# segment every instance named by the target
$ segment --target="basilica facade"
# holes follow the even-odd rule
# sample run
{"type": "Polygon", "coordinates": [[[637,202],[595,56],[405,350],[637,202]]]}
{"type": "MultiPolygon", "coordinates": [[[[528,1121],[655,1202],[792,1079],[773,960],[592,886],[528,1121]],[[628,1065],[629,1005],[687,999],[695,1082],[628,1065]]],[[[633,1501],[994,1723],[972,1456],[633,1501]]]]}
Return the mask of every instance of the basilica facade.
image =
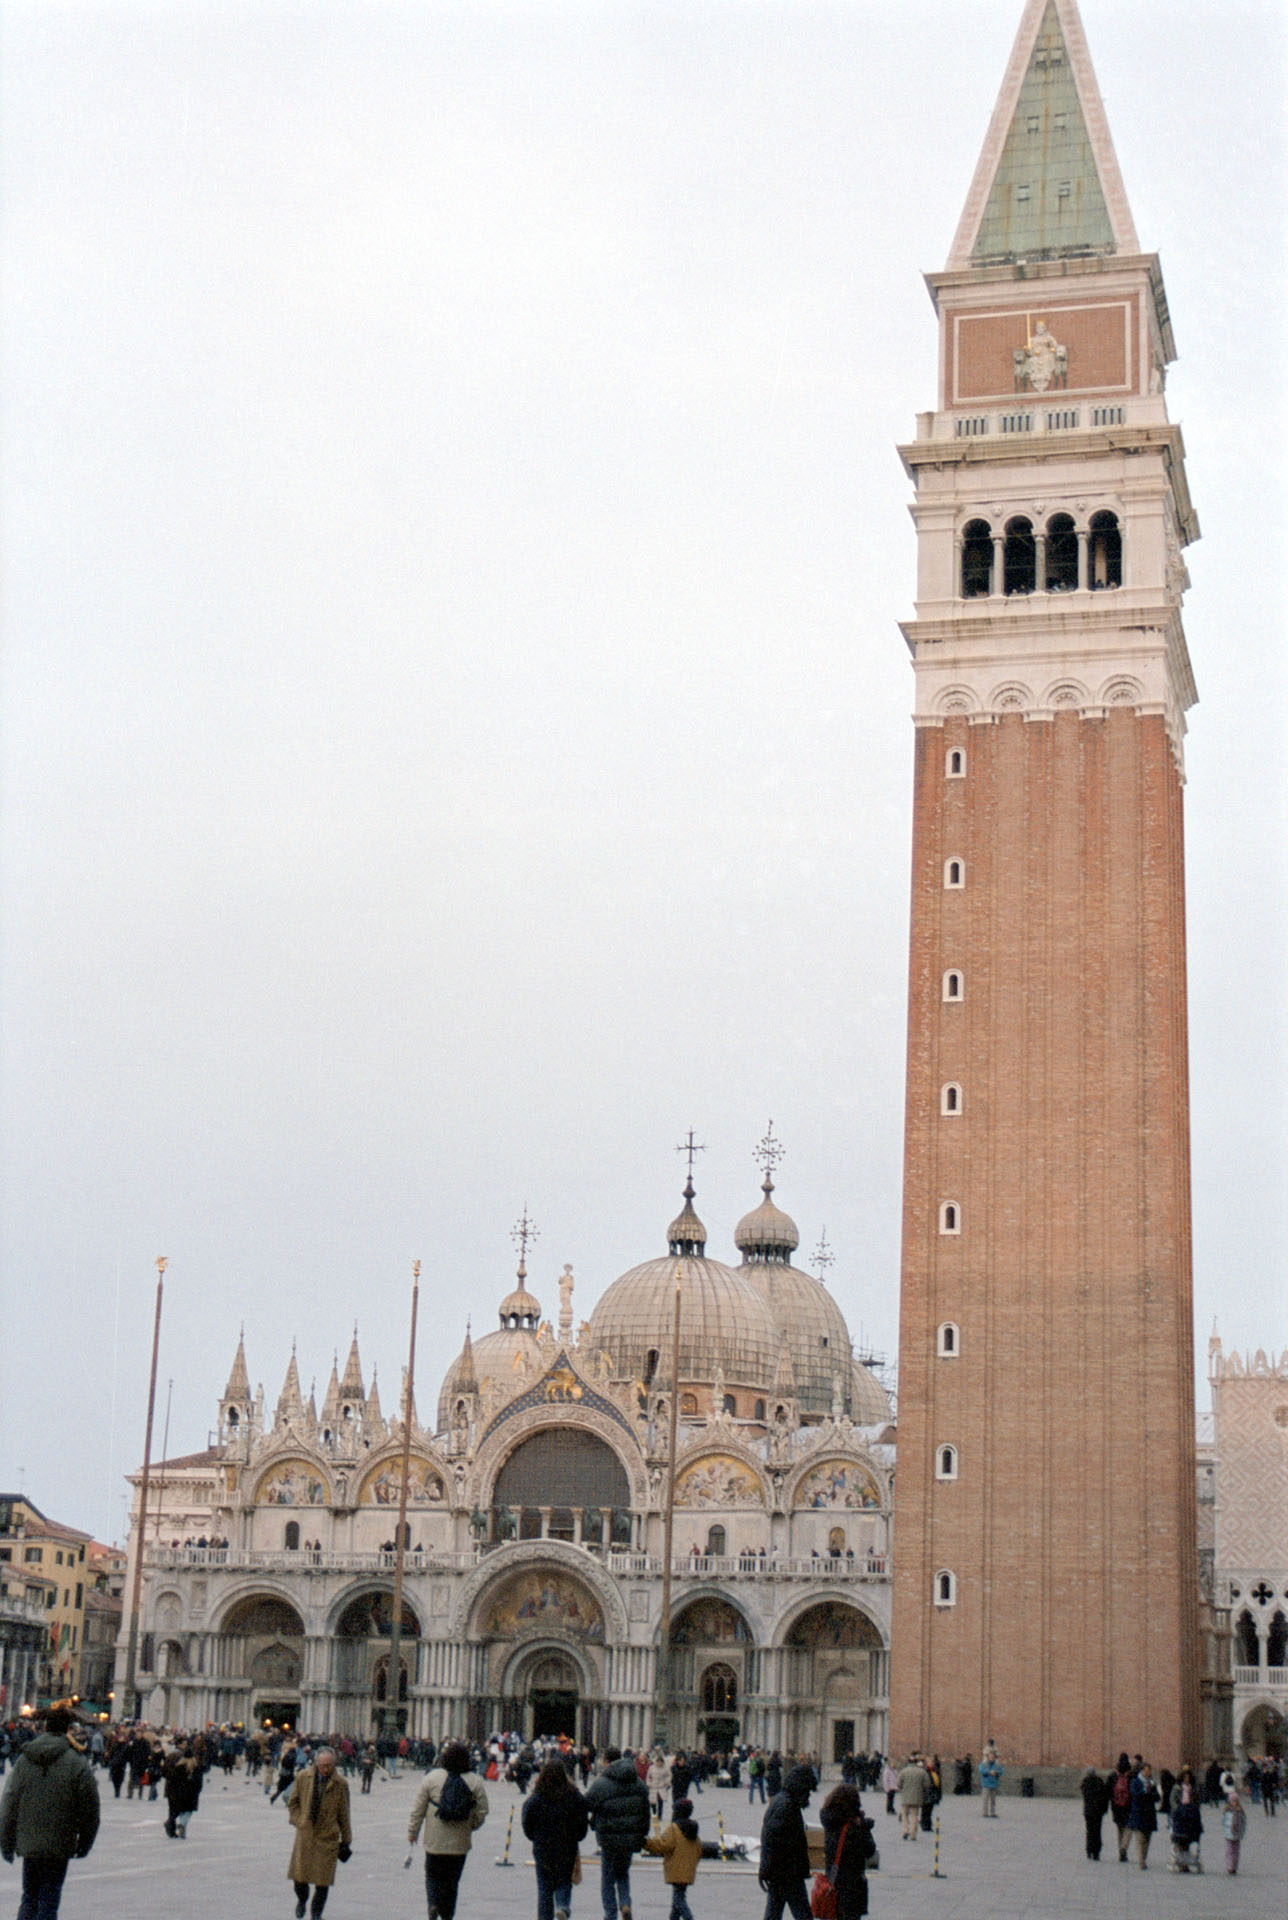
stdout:
{"type": "Polygon", "coordinates": [[[151,1719],[182,1725],[273,1720],[315,1730],[369,1734],[396,1690],[400,1721],[415,1736],[482,1735],[501,1727],[639,1747],[651,1741],[659,1689],[665,1516],[671,1500],[670,1741],[718,1749],[737,1739],[834,1756],[886,1745],[890,1622],[889,1552],[894,1433],[890,1402],[874,1368],[855,1359],[846,1322],[824,1282],[794,1263],[799,1233],[773,1199],[772,1155],[760,1203],[736,1228],[737,1265],[709,1258],[691,1181],[659,1255],[622,1274],[575,1327],[572,1272],[564,1267],[553,1321],[529,1286],[524,1242],[516,1284],[499,1302],[497,1327],[465,1345],[445,1373],[432,1422],[411,1414],[399,1674],[390,1673],[397,1533],[405,1439],[399,1406],[386,1418],[375,1383],[364,1381],[356,1333],[343,1372],[335,1365],[320,1408],[302,1393],[294,1352],[273,1411],[251,1390],[243,1343],[238,1346],[210,1449],[157,1468],[143,1528],[135,1511],[130,1555],[143,1551],[143,1594],[136,1674],[141,1708],[151,1719]],[[671,1379],[676,1292],[680,1299],[678,1379],[671,1379]],[[675,1463],[669,1456],[672,1392],[677,1393],[675,1463]]]}

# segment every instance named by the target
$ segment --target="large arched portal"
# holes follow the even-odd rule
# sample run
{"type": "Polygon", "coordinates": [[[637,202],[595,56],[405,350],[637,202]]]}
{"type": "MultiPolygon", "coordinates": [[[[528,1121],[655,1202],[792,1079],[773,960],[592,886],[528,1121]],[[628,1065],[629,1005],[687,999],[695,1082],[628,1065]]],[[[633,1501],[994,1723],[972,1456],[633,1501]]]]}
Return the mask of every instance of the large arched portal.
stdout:
{"type": "Polygon", "coordinates": [[[1240,1731],[1240,1744],[1245,1758],[1272,1755],[1278,1758],[1288,1751],[1288,1725],[1282,1712],[1271,1703],[1263,1702],[1253,1707],[1244,1717],[1240,1731]]]}
{"type": "Polygon", "coordinates": [[[715,1752],[726,1752],[741,1736],[740,1704],[747,1687],[753,1637],[747,1621],[738,1608],[722,1597],[708,1594],[694,1597],[676,1615],[672,1624],[670,1658],[672,1710],[677,1719],[679,1744],[715,1752]]]}
{"type": "Polygon", "coordinates": [[[543,1428],[520,1442],[499,1469],[493,1491],[489,1533],[494,1541],[542,1537],[594,1545],[630,1544],[631,1491],[628,1476],[615,1451],[596,1435],[574,1426],[543,1428]]]}
{"type": "Polygon", "coordinates": [[[291,1727],[298,1723],[303,1665],[304,1623],[295,1608],[277,1595],[254,1595],[237,1602],[226,1617],[221,1630],[225,1642],[233,1642],[226,1655],[217,1657],[217,1670],[239,1679],[249,1690],[249,1705],[244,1714],[255,1724],[271,1723],[291,1727]]]}
{"type": "Polygon", "coordinates": [[[850,1753],[884,1750],[888,1704],[888,1655],[877,1627],[858,1607],[832,1598],[815,1603],[795,1618],[786,1631],[782,1652],[782,1691],[790,1703],[784,1715],[784,1741],[798,1750],[816,1753],[824,1764],[840,1763],[850,1753]]]}
{"type": "MultiPolygon", "coordinates": [[[[352,1596],[345,1605],[336,1624],[332,1655],[332,1679],[345,1697],[346,1710],[345,1725],[378,1727],[394,1689],[390,1677],[391,1639],[394,1614],[392,1595],[386,1590],[374,1590],[352,1596]]],[[[421,1630],[419,1619],[411,1606],[404,1601],[401,1615],[399,1669],[396,1693],[398,1722],[407,1725],[409,1692],[415,1676],[416,1652],[421,1630]]]]}
{"type": "Polygon", "coordinates": [[[564,1733],[579,1742],[603,1744],[607,1737],[603,1671],[606,1624],[602,1605],[588,1583],[560,1566],[525,1566],[488,1589],[476,1609],[473,1635],[482,1647],[486,1695],[472,1704],[474,1737],[484,1737],[498,1726],[517,1729],[527,1738],[564,1733]]]}

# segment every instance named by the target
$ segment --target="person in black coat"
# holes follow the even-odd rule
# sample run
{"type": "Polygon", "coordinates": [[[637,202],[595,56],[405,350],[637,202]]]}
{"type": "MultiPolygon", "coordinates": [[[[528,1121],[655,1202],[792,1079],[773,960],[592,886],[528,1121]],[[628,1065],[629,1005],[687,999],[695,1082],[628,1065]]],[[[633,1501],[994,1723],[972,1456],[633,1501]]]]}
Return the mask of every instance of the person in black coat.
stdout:
{"type": "Polygon", "coordinates": [[[538,1775],[533,1792],[522,1807],[522,1831],[532,1843],[537,1885],[537,1920],[567,1920],[571,1905],[572,1878],[581,1840],[586,1836],[589,1823],[586,1802],[570,1777],[561,1758],[548,1761],[538,1775]]]}
{"type": "Polygon", "coordinates": [[[586,1798],[590,1821],[599,1841],[601,1860],[601,1886],[604,1920],[615,1920],[620,1909],[626,1920],[631,1920],[630,1861],[649,1833],[651,1819],[648,1792],[631,1758],[624,1758],[616,1747],[606,1749],[604,1771],[590,1786],[586,1798]]]}
{"type": "Polygon", "coordinates": [[[766,1893],[764,1920],[780,1920],[786,1904],[795,1920],[811,1920],[805,1883],[810,1869],[803,1813],[815,1786],[812,1768],[796,1765],[787,1772],[782,1788],[768,1804],[762,1825],[760,1848],[759,1880],[766,1893]]]}
{"type": "Polygon", "coordinates": [[[870,1823],[863,1814],[858,1790],[851,1784],[843,1783],[833,1789],[822,1806],[820,1816],[825,1838],[825,1866],[836,1895],[837,1920],[861,1920],[868,1912],[867,1862],[876,1852],[870,1823]]]}
{"type": "Polygon", "coordinates": [[[1089,1860],[1100,1861],[1102,1846],[1102,1822],[1110,1803],[1109,1784],[1094,1768],[1088,1768],[1080,1784],[1085,1826],[1086,1855],[1089,1860]]]}

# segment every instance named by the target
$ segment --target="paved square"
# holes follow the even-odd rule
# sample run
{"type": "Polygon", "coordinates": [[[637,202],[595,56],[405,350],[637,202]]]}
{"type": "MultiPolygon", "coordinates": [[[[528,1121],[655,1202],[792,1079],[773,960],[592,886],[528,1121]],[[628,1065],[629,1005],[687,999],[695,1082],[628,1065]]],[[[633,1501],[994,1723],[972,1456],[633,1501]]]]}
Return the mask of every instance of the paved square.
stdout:
{"type": "MultiPolygon", "coordinates": [[[[1083,1920],[1283,1920],[1288,1908],[1288,1815],[1272,1819],[1251,1807],[1240,1876],[1232,1879],[1221,1870],[1223,1850],[1216,1824],[1205,1808],[1205,1876],[1172,1876],[1160,1835],[1148,1873],[1117,1864],[1112,1839],[1099,1866],[1085,1861],[1080,1802],[1003,1799],[997,1822],[982,1821],[979,1799],[945,1801],[941,1811],[941,1881],[932,1879],[930,1842],[902,1843],[880,1795],[866,1795],[865,1806],[874,1814],[883,1863],[870,1888],[874,1920],[1083,1920]]],[[[163,1833],[164,1802],[114,1801],[106,1778],[102,1829],[92,1856],[71,1868],[61,1911],[67,1920],[120,1920],[123,1915],[182,1916],[184,1920],[288,1920],[295,1906],[285,1874],[291,1839],[283,1802],[271,1808],[260,1787],[238,1774],[227,1788],[217,1773],[207,1786],[187,1842],[169,1841],[163,1833]]],[[[353,1790],[354,1858],[340,1870],[327,1910],[328,1920],[423,1920],[425,1905],[421,1850],[407,1871],[406,1821],[420,1775],[389,1782],[378,1776],[370,1797],[353,1790]]],[[[462,1885],[459,1920],[535,1920],[535,1891],[528,1848],[519,1831],[516,1790],[490,1786],[492,1815],[475,1840],[462,1885]],[[511,1808],[516,1810],[510,1871],[497,1868],[511,1808]]],[[[698,1920],[759,1920],[763,1900],[751,1868],[709,1864],[701,1869],[691,1902],[698,1920]]],[[[718,1809],[730,1834],[758,1835],[761,1809],[749,1810],[745,1792],[707,1789],[695,1802],[704,1837],[715,1838],[718,1809]]],[[[640,1860],[634,1870],[636,1920],[665,1920],[669,1907],[658,1862],[640,1860]]],[[[597,1864],[588,1862],[585,1883],[575,1892],[573,1920],[599,1920],[597,1864]]],[[[0,1867],[0,1914],[18,1908],[18,1869],[0,1867]]]]}

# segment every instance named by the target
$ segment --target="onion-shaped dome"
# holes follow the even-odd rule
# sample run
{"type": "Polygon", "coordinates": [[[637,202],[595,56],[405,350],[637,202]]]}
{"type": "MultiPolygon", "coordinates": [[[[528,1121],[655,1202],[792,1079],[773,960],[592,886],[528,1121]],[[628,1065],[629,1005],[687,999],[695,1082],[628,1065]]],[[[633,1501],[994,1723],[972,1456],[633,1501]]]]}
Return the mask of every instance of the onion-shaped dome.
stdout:
{"type": "Polygon", "coordinates": [[[517,1275],[518,1285],[502,1299],[499,1309],[499,1328],[471,1344],[468,1335],[465,1348],[449,1368],[441,1386],[438,1405],[438,1432],[449,1429],[453,1400],[464,1387],[471,1390],[489,1380],[514,1381],[516,1393],[526,1385],[528,1373],[544,1364],[536,1333],[540,1323],[540,1302],[526,1289],[526,1267],[521,1258],[517,1275]]]}
{"type": "Polygon", "coordinates": [[[795,1222],[772,1202],[773,1182],[767,1171],[762,1188],[765,1198],[760,1205],[741,1219],[735,1229],[734,1241],[742,1256],[744,1265],[771,1263],[789,1264],[791,1255],[799,1245],[800,1235],[795,1222]]]}
{"type": "Polygon", "coordinates": [[[874,1368],[859,1360],[854,1360],[852,1371],[853,1408],[851,1416],[855,1424],[862,1426],[884,1426],[892,1419],[889,1396],[874,1368]]]}
{"type": "Polygon", "coordinates": [[[681,1385],[712,1385],[721,1373],[727,1385],[767,1390],[776,1370],[777,1340],[761,1294],[740,1271],[705,1256],[705,1229],[692,1207],[692,1182],[685,1190],[686,1207],[668,1229],[669,1255],[642,1263],[625,1273],[608,1288],[591,1313],[590,1344],[609,1353],[618,1379],[669,1380],[678,1267],[681,1293],[679,1372],[681,1385]]]}

